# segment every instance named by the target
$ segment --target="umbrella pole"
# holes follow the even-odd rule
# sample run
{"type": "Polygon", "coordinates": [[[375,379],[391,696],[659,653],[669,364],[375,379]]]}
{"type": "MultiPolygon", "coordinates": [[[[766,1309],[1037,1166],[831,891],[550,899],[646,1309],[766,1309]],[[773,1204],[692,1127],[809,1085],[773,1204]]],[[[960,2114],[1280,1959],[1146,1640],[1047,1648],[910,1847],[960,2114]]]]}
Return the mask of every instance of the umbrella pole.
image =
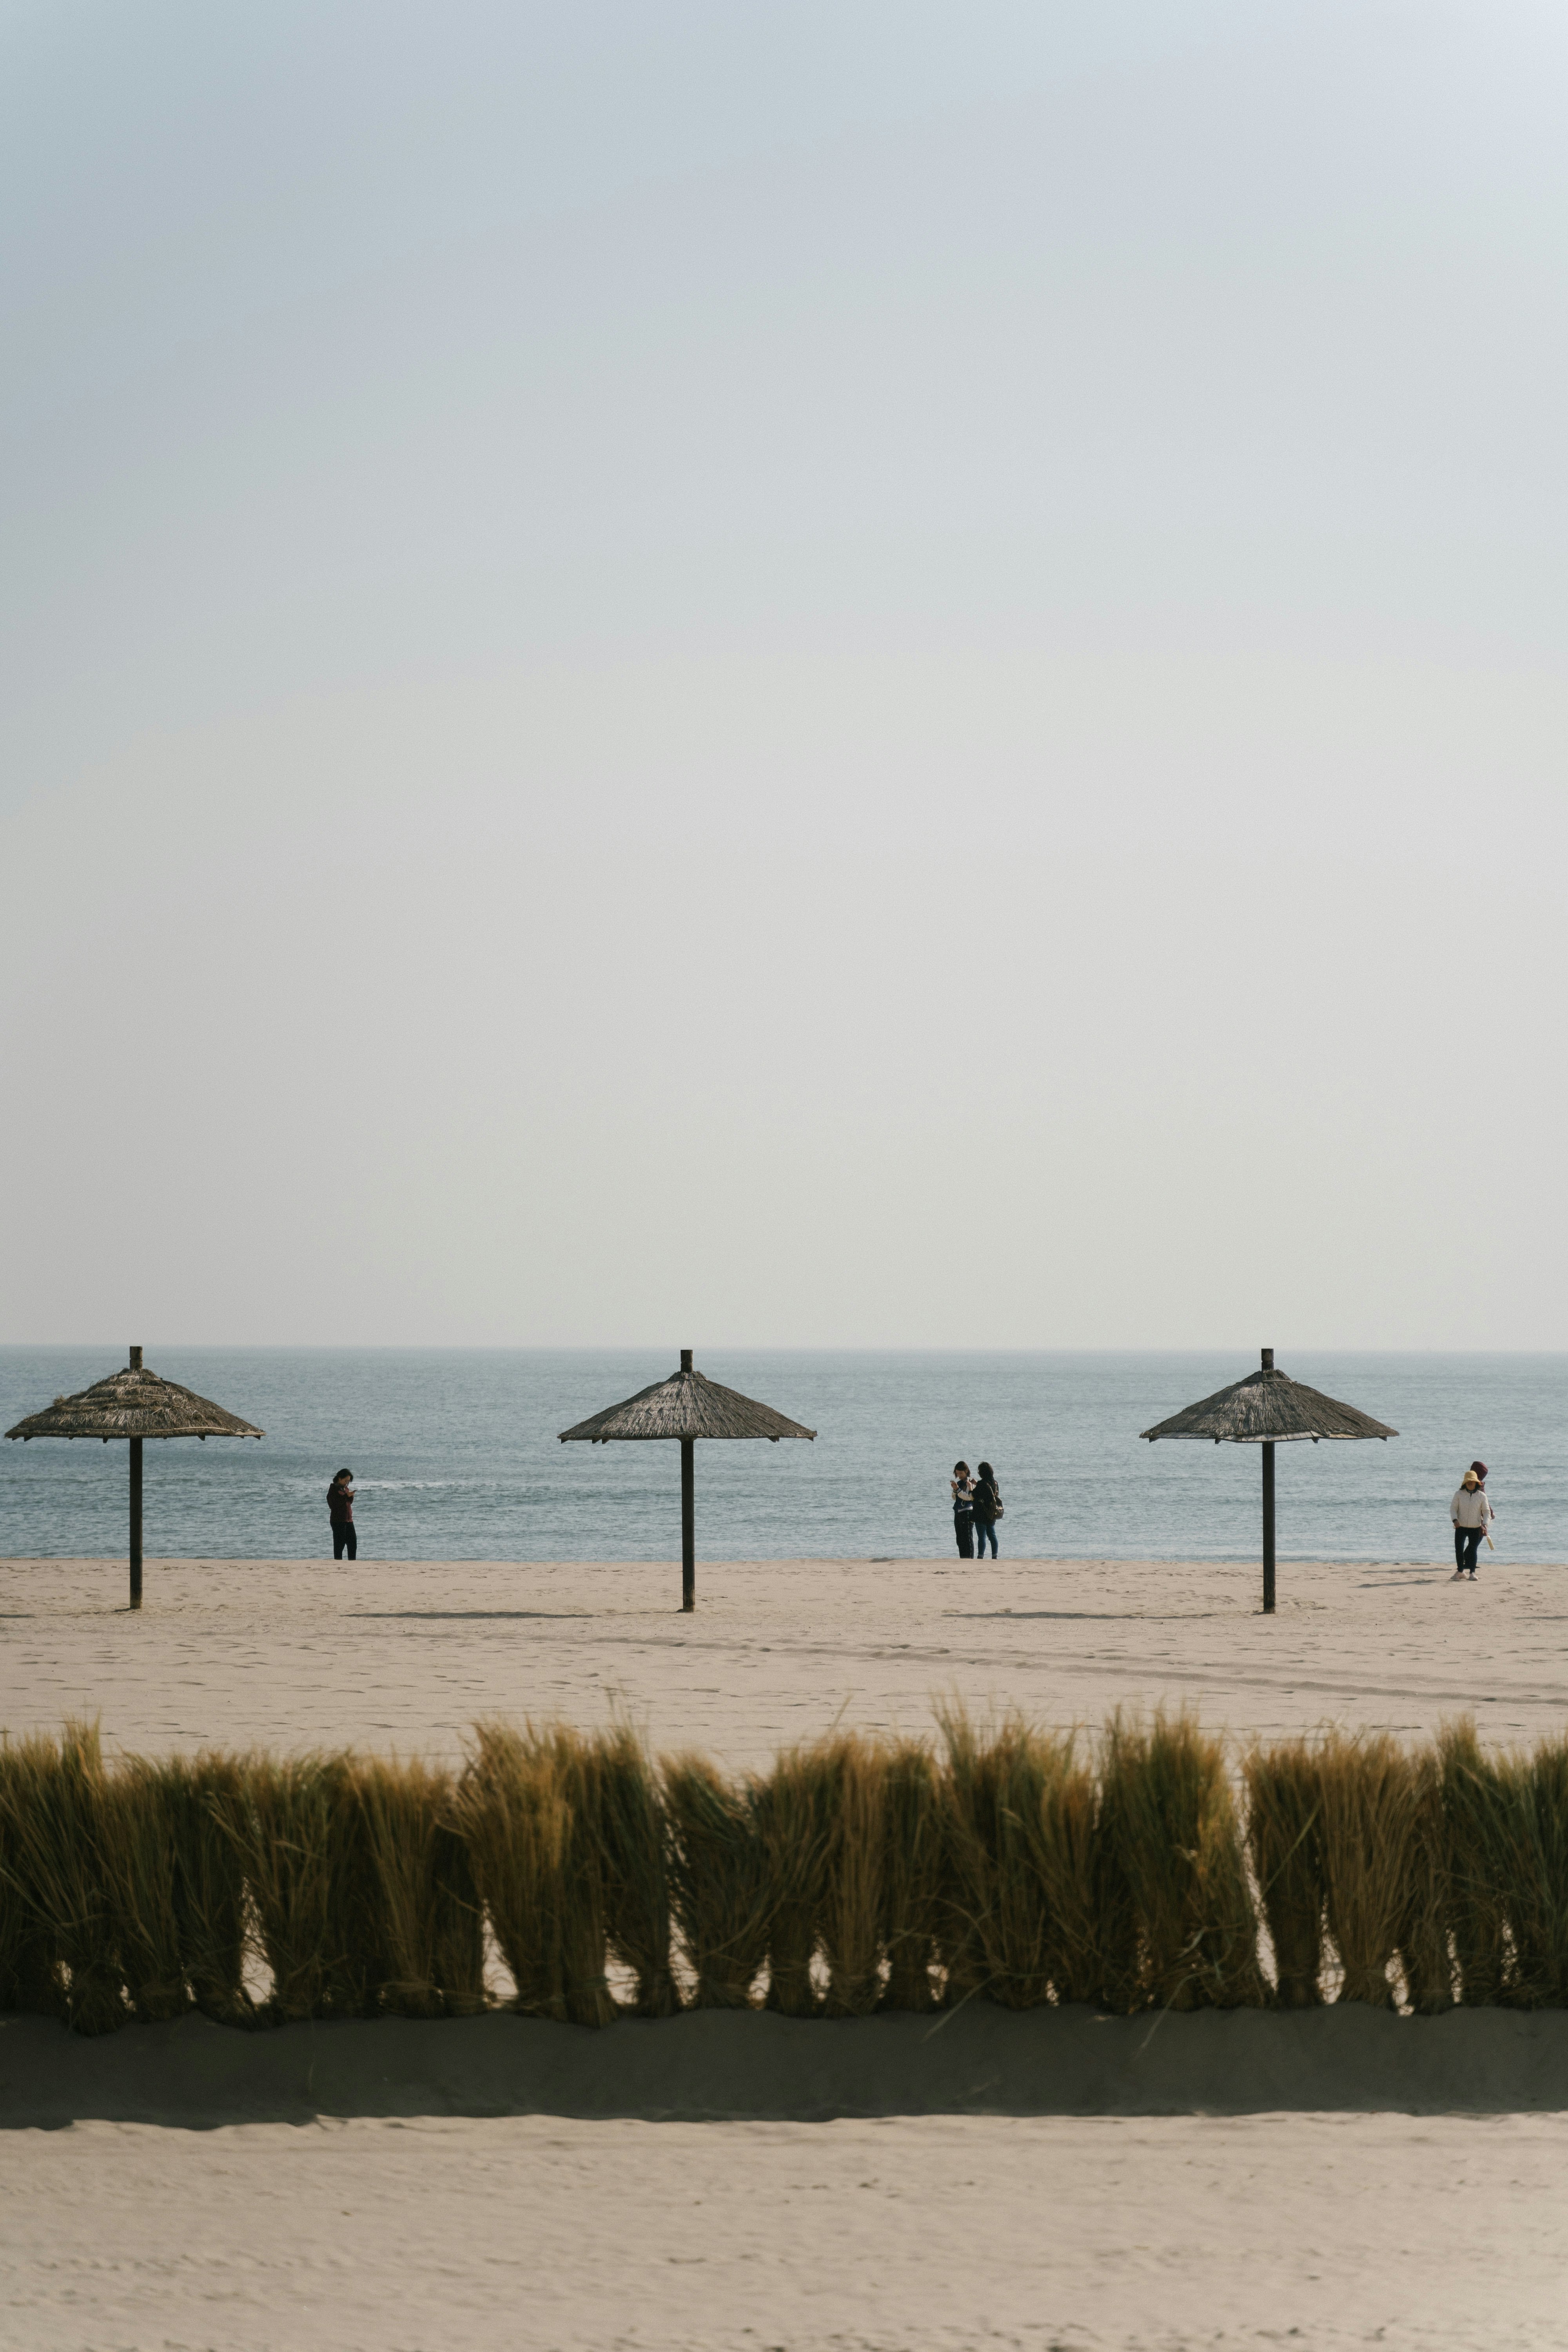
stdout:
{"type": "Polygon", "coordinates": [[[681,1457],[682,1593],[682,1612],[694,1612],[695,1602],[694,1509],[694,1439],[683,1437],[680,1442],[681,1457]]]}
{"type": "Polygon", "coordinates": [[[130,1457],[130,1607],[132,1611],[141,1610],[142,1600],[142,1439],[132,1438],[129,1443],[130,1457]]]}
{"type": "Polygon", "coordinates": [[[1275,1444],[1270,1441],[1262,1444],[1263,1573],[1263,1613],[1276,1613],[1275,1488],[1275,1444]]]}

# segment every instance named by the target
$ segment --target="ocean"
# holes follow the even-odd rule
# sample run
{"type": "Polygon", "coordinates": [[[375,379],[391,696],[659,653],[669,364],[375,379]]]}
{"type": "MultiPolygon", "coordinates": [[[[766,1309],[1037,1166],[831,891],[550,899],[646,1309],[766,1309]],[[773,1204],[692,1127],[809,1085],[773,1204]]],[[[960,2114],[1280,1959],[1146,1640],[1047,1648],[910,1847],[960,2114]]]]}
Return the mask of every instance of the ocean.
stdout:
{"type": "MultiPolygon", "coordinates": [[[[1250,1559],[1259,1549],[1259,1457],[1255,1447],[1138,1441],[1138,1431],[1247,1372],[1256,1353],[885,1353],[699,1349],[698,1369],[816,1429],[816,1443],[700,1444],[696,1464],[699,1559],[936,1557],[952,1549],[948,1480],[955,1457],[994,1464],[1006,1508],[998,1534],[1004,1556],[1250,1559]]],[[[340,1465],[354,1470],[362,1559],[671,1559],[679,1557],[679,1450],[672,1444],[560,1445],[557,1432],[674,1370],[677,1350],[223,1349],[148,1345],[148,1365],[263,1427],[264,1443],[178,1441],[147,1447],[144,1512],[148,1557],[329,1557],[325,1487],[340,1465]]],[[[1366,1561],[1441,1561],[1451,1556],[1447,1503],[1464,1468],[1478,1454],[1489,1464],[1500,1564],[1568,1562],[1568,1355],[1282,1353],[1282,1370],[1396,1426],[1393,1441],[1280,1447],[1277,1454],[1279,1557],[1366,1561]]],[[[127,1538],[126,1451],[122,1445],[52,1441],[0,1445],[0,1556],[120,1555],[127,1538]]],[[[0,1428],[125,1363],[124,1348],[0,1349],[0,1428]]]]}

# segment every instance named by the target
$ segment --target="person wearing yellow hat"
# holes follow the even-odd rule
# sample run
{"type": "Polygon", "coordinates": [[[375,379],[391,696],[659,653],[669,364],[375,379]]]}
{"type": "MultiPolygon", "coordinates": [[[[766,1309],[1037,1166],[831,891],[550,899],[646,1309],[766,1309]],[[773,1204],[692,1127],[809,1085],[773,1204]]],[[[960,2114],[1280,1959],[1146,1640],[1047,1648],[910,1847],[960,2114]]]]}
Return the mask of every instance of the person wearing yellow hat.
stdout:
{"type": "Polygon", "coordinates": [[[1477,1467],[1473,1465],[1466,1473],[1451,1504],[1450,1515],[1454,1528],[1456,1564],[1455,1581],[1466,1578],[1474,1581],[1480,1543],[1494,1513],[1477,1467]]]}

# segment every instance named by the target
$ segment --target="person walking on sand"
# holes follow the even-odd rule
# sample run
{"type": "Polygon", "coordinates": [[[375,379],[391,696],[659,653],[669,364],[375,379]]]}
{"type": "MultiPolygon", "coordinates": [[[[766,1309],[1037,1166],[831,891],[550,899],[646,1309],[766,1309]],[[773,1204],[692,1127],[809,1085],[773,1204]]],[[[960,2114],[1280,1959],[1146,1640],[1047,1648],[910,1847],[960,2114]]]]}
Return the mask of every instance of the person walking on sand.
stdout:
{"type": "Polygon", "coordinates": [[[994,1470],[987,1462],[981,1461],[973,1497],[973,1511],[976,1559],[984,1559],[988,1540],[993,1559],[998,1556],[995,1524],[1003,1515],[1003,1506],[994,1470]]]}
{"type": "Polygon", "coordinates": [[[974,1483],[965,1461],[960,1460],[955,1464],[951,1483],[955,1536],[958,1556],[964,1559],[973,1559],[974,1513],[973,1508],[974,1483]]]}
{"type": "Polygon", "coordinates": [[[1450,1516],[1453,1522],[1456,1560],[1455,1580],[1475,1580],[1480,1542],[1494,1514],[1477,1467],[1474,1464],[1466,1473],[1450,1506],[1450,1516]]]}
{"type": "Polygon", "coordinates": [[[332,1538],[334,1560],[340,1559],[346,1554],[352,1562],[357,1558],[357,1540],[353,1514],[354,1494],[352,1470],[345,1468],[335,1474],[328,1491],[328,1505],[332,1538]]]}

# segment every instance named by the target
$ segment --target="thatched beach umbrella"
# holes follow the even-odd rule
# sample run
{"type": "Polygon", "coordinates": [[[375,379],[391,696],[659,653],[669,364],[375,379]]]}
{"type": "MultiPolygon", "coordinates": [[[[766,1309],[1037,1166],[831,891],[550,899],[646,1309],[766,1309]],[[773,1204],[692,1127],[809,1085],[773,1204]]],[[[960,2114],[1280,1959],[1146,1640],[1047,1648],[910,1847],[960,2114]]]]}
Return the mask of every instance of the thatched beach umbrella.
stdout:
{"type": "Polygon", "coordinates": [[[107,1377],[76,1395],[57,1398],[51,1407],[26,1418],[5,1433],[9,1439],[58,1438],[130,1441],[130,1608],[141,1609],[142,1593],[142,1441],[213,1435],[261,1438],[265,1433],[198,1395],[144,1369],[142,1347],[132,1346],[128,1369],[107,1377]]]}
{"type": "Polygon", "coordinates": [[[814,1439],[816,1433],[730,1389],[712,1382],[693,1369],[691,1349],[681,1349],[679,1372],[559,1434],[562,1441],[607,1442],[679,1439],[681,1446],[682,1611],[695,1608],[694,1524],[694,1447],[698,1439],[814,1439]]]}
{"type": "Polygon", "coordinates": [[[1360,1411],[1290,1380],[1275,1367],[1273,1349],[1262,1349],[1260,1370],[1141,1433],[1143,1439],[1179,1438],[1260,1444],[1262,1451],[1263,1544],[1263,1611],[1275,1612],[1275,1444],[1284,1442],[1388,1438],[1399,1433],[1360,1411]]]}

